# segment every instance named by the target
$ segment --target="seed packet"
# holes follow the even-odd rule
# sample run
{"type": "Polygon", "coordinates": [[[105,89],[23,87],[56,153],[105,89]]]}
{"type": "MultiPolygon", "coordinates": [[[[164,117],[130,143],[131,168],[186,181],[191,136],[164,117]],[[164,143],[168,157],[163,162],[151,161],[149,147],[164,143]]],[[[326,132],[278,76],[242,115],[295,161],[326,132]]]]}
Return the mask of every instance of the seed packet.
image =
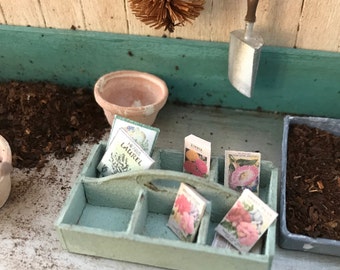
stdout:
{"type": "Polygon", "coordinates": [[[213,247],[220,248],[224,248],[229,249],[236,250],[227,240],[218,233],[215,233],[213,241],[211,245],[213,247]]]}
{"type": "Polygon", "coordinates": [[[107,176],[113,174],[125,172],[133,170],[144,169],[149,169],[154,162],[154,161],[141,147],[122,127],[117,132],[107,150],[98,165],[97,168],[100,177],[107,176]]]}
{"type": "Polygon", "coordinates": [[[244,189],[239,198],[214,230],[231,243],[237,249],[242,252],[248,252],[257,243],[268,228],[275,220],[279,215],[266,204],[256,195],[248,189],[244,189]]]}
{"type": "Polygon", "coordinates": [[[172,211],[167,224],[170,229],[177,235],[179,239],[189,242],[193,242],[195,238],[198,229],[205,210],[207,202],[206,199],[189,186],[183,183],[181,183],[174,203],[172,211]]]}
{"type": "MultiPolygon", "coordinates": [[[[232,246],[228,240],[223,237],[218,233],[215,233],[213,241],[211,245],[213,247],[218,248],[222,248],[231,250],[238,251],[234,246],[232,246]]],[[[256,254],[261,254],[262,250],[263,240],[262,238],[251,248],[250,252],[256,254]]]]}
{"type": "Polygon", "coordinates": [[[137,142],[146,153],[151,154],[155,143],[158,137],[160,131],[158,128],[147,125],[125,118],[118,115],[115,115],[112,125],[107,145],[107,149],[110,145],[114,137],[119,129],[122,128],[137,142]]]}
{"type": "Polygon", "coordinates": [[[241,192],[246,188],[257,194],[259,190],[260,172],[261,154],[257,152],[251,152],[237,151],[225,150],[225,172],[224,185],[234,190],[241,192]]]}
{"type": "Polygon", "coordinates": [[[192,174],[200,177],[204,177],[208,176],[210,170],[211,148],[211,143],[194,135],[190,134],[192,135],[185,137],[184,146],[184,155],[183,168],[184,172],[192,174]]]}

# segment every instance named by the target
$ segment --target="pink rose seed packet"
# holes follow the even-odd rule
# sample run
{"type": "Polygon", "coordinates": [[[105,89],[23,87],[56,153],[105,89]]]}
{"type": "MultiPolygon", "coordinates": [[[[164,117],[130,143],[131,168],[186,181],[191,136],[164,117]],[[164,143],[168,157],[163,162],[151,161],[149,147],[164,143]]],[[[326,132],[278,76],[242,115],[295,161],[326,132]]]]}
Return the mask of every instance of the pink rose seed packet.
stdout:
{"type": "Polygon", "coordinates": [[[167,224],[170,229],[177,235],[179,239],[189,242],[193,242],[195,238],[198,229],[206,207],[207,201],[198,193],[193,189],[187,185],[183,183],[181,183],[174,203],[172,211],[167,224]]]}
{"type": "Polygon", "coordinates": [[[211,148],[211,142],[207,141],[196,136],[191,134],[185,138],[184,143],[184,155],[183,168],[184,172],[192,174],[196,176],[203,177],[208,176],[210,170],[211,148]]]}
{"type": "Polygon", "coordinates": [[[215,231],[227,240],[237,249],[242,252],[247,252],[251,250],[268,228],[275,220],[279,215],[266,204],[256,195],[248,189],[245,189],[235,203],[216,228],[215,231]]]}
{"type": "Polygon", "coordinates": [[[252,191],[257,194],[259,190],[260,172],[261,154],[257,152],[251,152],[237,151],[225,150],[225,172],[224,185],[234,190],[241,192],[246,188],[250,189],[252,191]]]}

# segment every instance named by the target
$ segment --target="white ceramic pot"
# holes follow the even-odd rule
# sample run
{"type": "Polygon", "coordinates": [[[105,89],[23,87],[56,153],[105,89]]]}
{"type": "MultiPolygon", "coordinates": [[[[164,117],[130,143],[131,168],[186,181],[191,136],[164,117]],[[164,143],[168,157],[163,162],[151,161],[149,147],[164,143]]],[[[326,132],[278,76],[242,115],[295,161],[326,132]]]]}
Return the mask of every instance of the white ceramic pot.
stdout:
{"type": "Polygon", "coordinates": [[[156,76],[151,74],[137,71],[127,70],[121,70],[103,75],[96,83],[94,87],[94,94],[96,102],[101,106],[110,125],[111,125],[115,114],[144,124],[151,125],[153,124],[159,111],[166,103],[168,95],[168,89],[166,83],[156,76]]]}
{"type": "Polygon", "coordinates": [[[11,190],[11,174],[10,176],[12,169],[12,156],[10,147],[8,143],[5,139],[5,138],[0,135],[0,208],[4,205],[8,198],[11,190]]]}

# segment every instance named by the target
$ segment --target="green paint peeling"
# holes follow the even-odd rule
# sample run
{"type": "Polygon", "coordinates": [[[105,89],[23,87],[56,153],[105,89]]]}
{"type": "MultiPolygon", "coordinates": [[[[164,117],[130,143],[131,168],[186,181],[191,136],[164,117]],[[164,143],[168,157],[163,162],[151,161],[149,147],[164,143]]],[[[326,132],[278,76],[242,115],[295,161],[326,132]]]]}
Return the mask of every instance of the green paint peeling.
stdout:
{"type": "Polygon", "coordinates": [[[265,46],[262,51],[256,86],[253,92],[253,97],[249,99],[238,93],[230,84],[227,77],[228,44],[224,43],[140,36],[94,32],[11,26],[3,25],[0,28],[0,81],[16,80],[29,81],[47,81],[62,84],[92,88],[96,80],[103,74],[114,70],[131,69],[153,73],[166,81],[170,91],[169,102],[175,102],[251,110],[260,109],[264,111],[280,112],[339,118],[340,114],[339,104],[340,100],[340,53],[325,52],[273,47],[265,46]]]}

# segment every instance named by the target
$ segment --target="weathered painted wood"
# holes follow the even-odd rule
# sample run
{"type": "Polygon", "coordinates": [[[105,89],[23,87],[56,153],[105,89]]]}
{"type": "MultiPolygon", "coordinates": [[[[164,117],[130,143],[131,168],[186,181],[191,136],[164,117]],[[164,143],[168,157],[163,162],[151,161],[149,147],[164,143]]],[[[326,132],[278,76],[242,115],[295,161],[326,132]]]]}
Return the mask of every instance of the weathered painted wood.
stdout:
{"type": "Polygon", "coordinates": [[[0,24],[7,24],[7,23],[4,16],[3,10],[0,5],[0,24]]]}
{"type": "MultiPolygon", "coordinates": [[[[185,27],[178,27],[172,36],[179,37],[202,40],[225,42],[229,41],[231,31],[239,29],[243,29],[245,25],[244,21],[247,9],[247,1],[242,1],[226,0],[222,1],[216,0],[208,0],[205,5],[205,9],[197,19],[191,24],[186,24],[185,27]]],[[[258,5],[256,16],[255,30],[261,33],[264,39],[265,44],[269,45],[289,47],[293,47],[295,44],[301,10],[302,0],[290,1],[283,1],[261,0],[258,5]]]]}
{"type": "Polygon", "coordinates": [[[269,47],[264,47],[261,58],[256,86],[251,99],[246,98],[235,90],[228,81],[227,74],[228,44],[220,42],[211,42],[125,35],[91,32],[20,27],[0,26],[0,66],[7,67],[0,69],[0,80],[16,79],[21,80],[44,80],[76,86],[92,87],[97,79],[105,73],[115,70],[130,69],[139,70],[152,73],[164,79],[169,87],[170,94],[169,101],[176,102],[254,110],[259,109],[267,111],[314,115],[319,116],[340,117],[339,103],[340,99],[339,84],[340,54],[336,53],[269,47]]]}
{"type": "MultiPolygon", "coordinates": [[[[176,27],[174,34],[162,29],[156,30],[139,21],[132,13],[127,0],[63,0],[59,1],[47,0],[0,0],[0,23],[14,25],[57,28],[68,29],[73,25],[82,30],[98,31],[139,35],[145,36],[149,35],[159,37],[165,35],[169,37],[209,41],[228,42],[230,31],[243,28],[247,1],[223,0],[206,0],[205,8],[200,15],[192,24],[186,23],[184,27],[176,27]]],[[[259,31],[264,38],[265,44],[272,46],[292,47],[330,51],[339,51],[340,35],[338,15],[340,11],[340,3],[336,0],[326,0],[322,1],[312,0],[296,0],[292,1],[270,0],[260,0],[258,6],[255,30],[259,31]]]]}
{"type": "Polygon", "coordinates": [[[22,25],[26,26],[29,25],[39,27],[46,27],[44,19],[39,2],[38,0],[10,0],[12,1],[5,0],[1,0],[0,5],[7,24],[14,25],[22,25]]]}
{"type": "Polygon", "coordinates": [[[121,1],[113,0],[109,1],[101,0],[81,0],[84,18],[86,26],[85,29],[99,31],[121,33],[128,33],[127,22],[127,18],[125,10],[125,1],[119,0],[121,1]]]}
{"type": "Polygon", "coordinates": [[[80,29],[85,29],[81,5],[81,0],[75,0],[71,1],[67,0],[60,0],[56,1],[52,0],[43,0],[45,1],[40,1],[42,14],[43,14],[46,22],[46,27],[53,27],[58,24],[58,28],[62,28],[69,29],[73,26],[80,29]]]}
{"type": "MultiPolygon", "coordinates": [[[[264,1],[260,0],[258,6],[257,12],[257,16],[256,29],[260,32],[264,39],[265,44],[272,46],[294,47],[296,42],[296,38],[299,33],[298,30],[298,26],[300,21],[301,13],[301,9],[302,3],[309,0],[279,1],[272,1],[274,0],[264,1]]],[[[317,44],[313,43],[313,48],[317,48],[317,44]]]]}
{"type": "Polygon", "coordinates": [[[340,52],[340,22],[339,18],[340,8],[340,2],[337,0],[325,0],[321,1],[315,0],[305,1],[302,14],[302,18],[297,42],[297,46],[309,49],[315,48],[320,50],[324,50],[335,51],[340,52]]]}

